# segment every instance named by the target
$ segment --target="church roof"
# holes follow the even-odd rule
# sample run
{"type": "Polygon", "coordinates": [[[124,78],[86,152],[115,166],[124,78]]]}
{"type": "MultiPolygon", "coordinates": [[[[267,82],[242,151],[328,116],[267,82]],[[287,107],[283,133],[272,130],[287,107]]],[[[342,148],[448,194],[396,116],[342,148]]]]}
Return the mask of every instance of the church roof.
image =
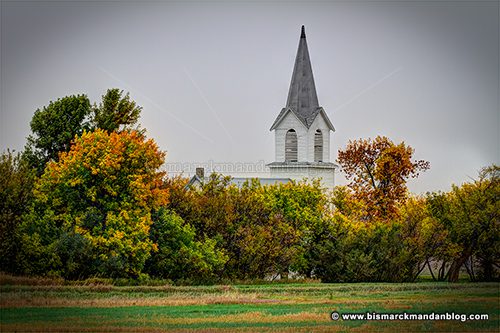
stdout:
{"type": "Polygon", "coordinates": [[[332,131],[334,129],[332,125],[323,109],[319,105],[314,80],[306,39],[305,31],[305,27],[302,25],[298,49],[288,95],[286,107],[282,109],[272,126],[271,131],[275,128],[288,112],[293,112],[304,125],[309,128],[318,114],[322,111],[327,123],[332,131]]]}
{"type": "Polygon", "coordinates": [[[284,167],[288,169],[293,168],[310,167],[321,168],[325,168],[329,169],[333,168],[337,168],[340,167],[336,164],[331,162],[290,162],[287,161],[283,162],[273,162],[266,165],[266,166],[274,168],[284,167]]]}
{"type": "MultiPolygon", "coordinates": [[[[290,178],[268,177],[231,177],[230,184],[233,184],[240,188],[242,187],[245,182],[249,182],[253,179],[257,179],[263,187],[264,186],[289,183],[292,181],[290,178]]],[[[184,189],[188,189],[192,186],[202,185],[206,178],[197,176],[198,175],[194,175],[185,186],[184,189]]]]}

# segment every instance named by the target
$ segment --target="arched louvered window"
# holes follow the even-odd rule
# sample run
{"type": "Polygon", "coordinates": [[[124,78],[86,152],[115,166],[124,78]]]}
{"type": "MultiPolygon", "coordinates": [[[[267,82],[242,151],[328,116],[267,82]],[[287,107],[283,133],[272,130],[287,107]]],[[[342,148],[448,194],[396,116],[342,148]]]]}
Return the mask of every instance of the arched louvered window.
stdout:
{"type": "Polygon", "coordinates": [[[317,129],[315,133],[314,140],[314,161],[317,162],[322,162],[323,160],[323,136],[321,130],[317,129]]]}
{"type": "Polygon", "coordinates": [[[297,162],[298,160],[298,150],[297,135],[295,130],[294,129],[290,129],[286,134],[285,141],[285,161],[288,162],[297,162]]]}

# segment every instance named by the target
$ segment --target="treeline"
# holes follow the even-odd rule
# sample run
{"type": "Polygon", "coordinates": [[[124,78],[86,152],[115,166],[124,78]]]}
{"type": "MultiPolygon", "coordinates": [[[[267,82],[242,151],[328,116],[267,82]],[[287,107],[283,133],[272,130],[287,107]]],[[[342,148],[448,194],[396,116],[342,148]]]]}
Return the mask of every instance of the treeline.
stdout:
{"type": "Polygon", "coordinates": [[[262,186],[256,179],[238,187],[230,183],[230,178],[213,174],[198,187],[189,187],[187,179],[167,176],[161,169],[165,155],[137,124],[140,108],[119,90],[110,88],[99,105],[92,105],[85,95],[65,97],[36,112],[31,123],[32,132],[23,153],[3,152],[0,161],[0,264],[3,271],[18,275],[62,277],[71,280],[93,277],[145,279],[149,278],[168,279],[178,283],[215,283],[228,280],[273,279],[286,276],[316,278],[326,282],[381,281],[414,281],[424,269],[429,270],[435,280],[457,281],[462,268],[473,282],[499,280],[500,228],[499,215],[500,169],[497,165],[484,168],[476,180],[454,187],[448,193],[432,193],[419,197],[408,195],[405,181],[430,167],[426,161],[412,161],[413,150],[403,143],[395,144],[385,137],[351,142],[339,154],[339,162],[351,183],[327,193],[317,181],[262,186]]]}
{"type": "Polygon", "coordinates": [[[227,257],[222,276],[235,279],[253,279],[272,278],[278,274],[286,276],[290,272],[305,277],[319,278],[325,282],[360,282],[385,281],[392,282],[415,281],[424,268],[430,271],[434,280],[458,281],[459,269],[465,268],[471,281],[491,281],[499,279],[499,217],[500,169],[496,166],[483,169],[477,180],[452,189],[449,193],[430,193],[422,197],[410,196],[396,206],[390,219],[368,218],[363,212],[372,210],[362,200],[356,199],[353,191],[346,187],[337,187],[331,195],[322,191],[318,183],[299,183],[263,186],[256,181],[239,188],[229,184],[229,179],[214,175],[198,189],[185,190],[183,179],[168,179],[170,194],[168,209],[193,226],[199,235],[217,240],[227,257]]]}

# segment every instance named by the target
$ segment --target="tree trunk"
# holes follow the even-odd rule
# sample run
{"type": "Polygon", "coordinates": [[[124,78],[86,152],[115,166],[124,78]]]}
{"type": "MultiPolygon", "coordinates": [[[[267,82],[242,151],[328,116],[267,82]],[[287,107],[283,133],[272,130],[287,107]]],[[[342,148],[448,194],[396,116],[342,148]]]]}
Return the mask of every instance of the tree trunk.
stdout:
{"type": "Polygon", "coordinates": [[[463,266],[466,261],[470,256],[470,251],[468,251],[470,250],[464,251],[460,257],[456,259],[454,259],[449,270],[447,275],[448,277],[448,281],[451,282],[457,282],[459,277],[460,268],[463,266]]]}
{"type": "Polygon", "coordinates": [[[464,265],[471,281],[473,282],[475,279],[474,280],[474,275],[472,271],[472,266],[471,261],[472,263],[472,258],[468,258],[465,262],[464,265]]]}
{"type": "Polygon", "coordinates": [[[436,282],[436,278],[435,277],[432,269],[428,258],[427,257],[426,262],[427,264],[430,272],[434,282],[435,280],[436,282]]]}
{"type": "Polygon", "coordinates": [[[473,255],[471,255],[470,260],[471,265],[470,269],[471,267],[471,272],[473,280],[473,281],[477,281],[476,275],[474,271],[474,262],[473,255]]]}
{"type": "Polygon", "coordinates": [[[438,271],[438,279],[439,281],[443,281],[445,279],[444,276],[445,278],[445,273],[446,261],[443,260],[442,264],[438,271]]]}
{"type": "Polygon", "coordinates": [[[418,271],[414,277],[413,276],[412,282],[416,282],[415,281],[423,270],[424,270],[425,266],[425,264],[424,262],[420,268],[420,265],[417,266],[418,271]]]}

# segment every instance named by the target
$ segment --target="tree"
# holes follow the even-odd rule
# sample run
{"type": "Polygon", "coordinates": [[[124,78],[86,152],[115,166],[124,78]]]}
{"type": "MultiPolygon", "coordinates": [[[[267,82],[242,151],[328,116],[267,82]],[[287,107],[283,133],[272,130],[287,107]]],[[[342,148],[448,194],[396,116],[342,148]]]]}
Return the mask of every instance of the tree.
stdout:
{"type": "Polygon", "coordinates": [[[322,218],[328,214],[328,210],[326,198],[318,180],[310,183],[303,181],[262,187],[265,189],[263,203],[270,207],[271,213],[268,223],[271,239],[262,244],[262,251],[271,251],[274,270],[286,276],[289,271],[297,271],[308,275],[307,265],[304,256],[313,244],[312,234],[321,222],[322,218]]]}
{"type": "Polygon", "coordinates": [[[500,265],[498,258],[500,258],[500,200],[500,166],[493,165],[482,169],[477,180],[470,183],[465,183],[460,186],[454,185],[447,197],[448,201],[445,210],[439,217],[441,222],[448,228],[451,240],[458,248],[447,273],[448,281],[453,282],[458,281],[460,269],[465,266],[472,281],[479,278],[490,281],[498,278],[500,265]],[[476,262],[480,269],[479,277],[474,270],[476,262]]]}
{"type": "Polygon", "coordinates": [[[161,208],[153,214],[153,223],[150,234],[151,241],[157,246],[158,250],[153,252],[151,256],[146,263],[145,271],[153,276],[175,280],[182,280],[190,282],[203,283],[211,283],[220,274],[227,260],[227,257],[222,250],[216,248],[216,241],[212,239],[207,238],[202,241],[195,240],[196,233],[194,228],[190,225],[184,222],[177,214],[164,208],[161,208]]]}
{"type": "Polygon", "coordinates": [[[331,203],[334,207],[336,212],[338,212],[352,220],[363,220],[365,216],[366,207],[364,202],[356,198],[353,191],[349,187],[345,186],[336,186],[332,192],[329,198],[331,203]]]}
{"type": "MultiPolygon", "coordinates": [[[[471,270],[476,259],[480,270],[476,276],[473,271],[469,272],[473,279],[488,281],[500,280],[500,178],[500,166],[496,165],[492,165],[482,169],[477,180],[473,183],[474,185],[476,194],[471,197],[472,204],[476,211],[473,217],[469,216],[469,219],[478,223],[477,232],[473,234],[477,237],[477,243],[478,249],[471,261],[471,270]]],[[[471,210],[466,208],[469,213],[471,210]]]]}
{"type": "Polygon", "coordinates": [[[146,140],[144,136],[136,131],[108,132],[99,129],[94,132],[84,132],[80,137],[76,137],[70,151],[61,153],[59,161],[49,163],[35,188],[35,200],[23,224],[25,248],[24,259],[31,258],[35,261],[24,261],[25,272],[31,274],[37,274],[51,272],[61,275],[61,272],[71,276],[78,268],[85,266],[78,260],[82,253],[76,252],[69,256],[61,250],[76,248],[67,242],[75,242],[89,248],[92,257],[81,258],[87,262],[91,261],[95,264],[88,274],[100,274],[113,277],[124,276],[138,276],[155,245],[148,237],[151,224],[151,212],[168,203],[168,190],[162,187],[164,172],[158,171],[164,160],[164,155],[152,140],[146,140]],[[66,240],[61,242],[63,235],[66,240]]]}
{"type": "Polygon", "coordinates": [[[238,279],[254,279],[286,273],[292,268],[297,268],[305,264],[302,255],[310,245],[308,235],[322,216],[326,201],[318,182],[314,184],[294,183],[263,186],[255,179],[246,183],[240,188],[230,184],[230,178],[214,174],[199,188],[185,189],[186,181],[177,178],[168,180],[171,197],[168,207],[179,215],[182,219],[196,228],[198,240],[203,241],[205,236],[217,241],[217,247],[223,249],[228,258],[224,270],[224,277],[238,279]]]}
{"type": "Polygon", "coordinates": [[[432,216],[429,198],[411,196],[401,208],[399,224],[400,222],[402,226],[402,233],[401,237],[407,253],[407,257],[404,261],[404,265],[407,271],[413,276],[414,281],[427,266],[434,280],[444,280],[444,266],[456,252],[456,248],[450,240],[448,231],[436,218],[432,216]],[[441,263],[437,276],[435,275],[432,266],[436,266],[440,261],[441,263]]]}
{"type": "Polygon", "coordinates": [[[440,267],[438,273],[438,279],[453,282],[458,281],[461,269],[465,268],[471,280],[475,281],[479,280],[490,281],[498,280],[500,276],[500,263],[498,259],[500,255],[500,200],[500,167],[495,165],[481,169],[478,179],[460,186],[453,185],[451,191],[447,193],[432,193],[428,195],[426,201],[432,216],[438,223],[437,228],[443,230],[446,234],[445,249],[435,254],[435,258],[440,261],[440,267]]]}
{"type": "Polygon", "coordinates": [[[79,136],[86,130],[102,129],[111,132],[120,130],[131,129],[137,122],[142,108],[131,99],[128,93],[123,97],[123,91],[115,88],[107,90],[106,94],[102,96],[102,102],[98,106],[91,106],[90,102],[86,95],[73,95],[64,97],[54,102],[50,102],[48,106],[36,110],[30,124],[32,133],[28,138],[28,142],[25,148],[25,156],[32,166],[36,168],[38,176],[42,174],[48,161],[58,161],[58,155],[62,152],[68,152],[75,136],[79,136]]]}
{"type": "Polygon", "coordinates": [[[22,220],[22,216],[30,204],[33,197],[32,192],[35,179],[35,172],[28,164],[21,154],[14,154],[10,150],[0,156],[0,266],[2,270],[17,273],[17,265],[15,259],[19,250],[20,242],[18,231],[18,227],[22,220]]]}
{"type": "Polygon", "coordinates": [[[122,97],[123,92],[116,88],[106,90],[106,94],[102,96],[102,101],[98,107],[94,107],[92,122],[95,128],[99,128],[110,132],[119,130],[121,126],[122,129],[130,128],[137,123],[142,108],[130,99],[129,93],[122,97]]]}
{"type": "Polygon", "coordinates": [[[431,274],[435,280],[443,281],[448,278],[450,265],[462,250],[462,248],[456,240],[456,230],[454,226],[456,222],[451,214],[453,210],[451,205],[453,198],[453,192],[434,192],[427,194],[426,201],[427,209],[431,216],[434,222],[432,226],[428,229],[433,233],[437,232],[437,237],[431,235],[432,242],[437,241],[438,246],[435,247],[431,245],[427,247],[429,261],[428,265],[431,274]],[[433,268],[437,269],[436,275],[433,271],[433,268]],[[429,264],[433,258],[433,265],[429,264]]]}
{"type": "Polygon", "coordinates": [[[349,142],[345,150],[338,150],[338,161],[350,182],[348,186],[354,191],[355,198],[364,202],[367,210],[364,218],[371,220],[375,218],[389,219],[397,215],[397,204],[405,201],[407,194],[406,182],[411,177],[418,177],[419,172],[427,170],[430,166],[429,162],[423,161],[412,161],[414,150],[403,142],[396,145],[386,137],[377,136],[374,140],[368,139],[361,139],[349,142]]]}
{"type": "Polygon", "coordinates": [[[405,268],[405,261],[408,257],[401,236],[401,225],[397,223],[386,223],[378,220],[368,223],[357,220],[352,220],[337,211],[330,216],[322,220],[318,228],[315,227],[312,245],[307,253],[306,253],[312,276],[320,278],[322,282],[375,282],[380,281],[391,282],[412,281],[413,275],[405,268]]]}
{"type": "Polygon", "coordinates": [[[37,169],[38,174],[41,174],[47,162],[52,161],[57,161],[59,153],[69,151],[72,141],[76,135],[81,135],[84,130],[90,129],[89,117],[91,113],[91,105],[89,100],[86,95],[72,95],[59,99],[54,102],[51,101],[48,106],[36,110],[30,124],[31,130],[33,134],[29,136],[25,154],[31,165],[37,169]]]}

